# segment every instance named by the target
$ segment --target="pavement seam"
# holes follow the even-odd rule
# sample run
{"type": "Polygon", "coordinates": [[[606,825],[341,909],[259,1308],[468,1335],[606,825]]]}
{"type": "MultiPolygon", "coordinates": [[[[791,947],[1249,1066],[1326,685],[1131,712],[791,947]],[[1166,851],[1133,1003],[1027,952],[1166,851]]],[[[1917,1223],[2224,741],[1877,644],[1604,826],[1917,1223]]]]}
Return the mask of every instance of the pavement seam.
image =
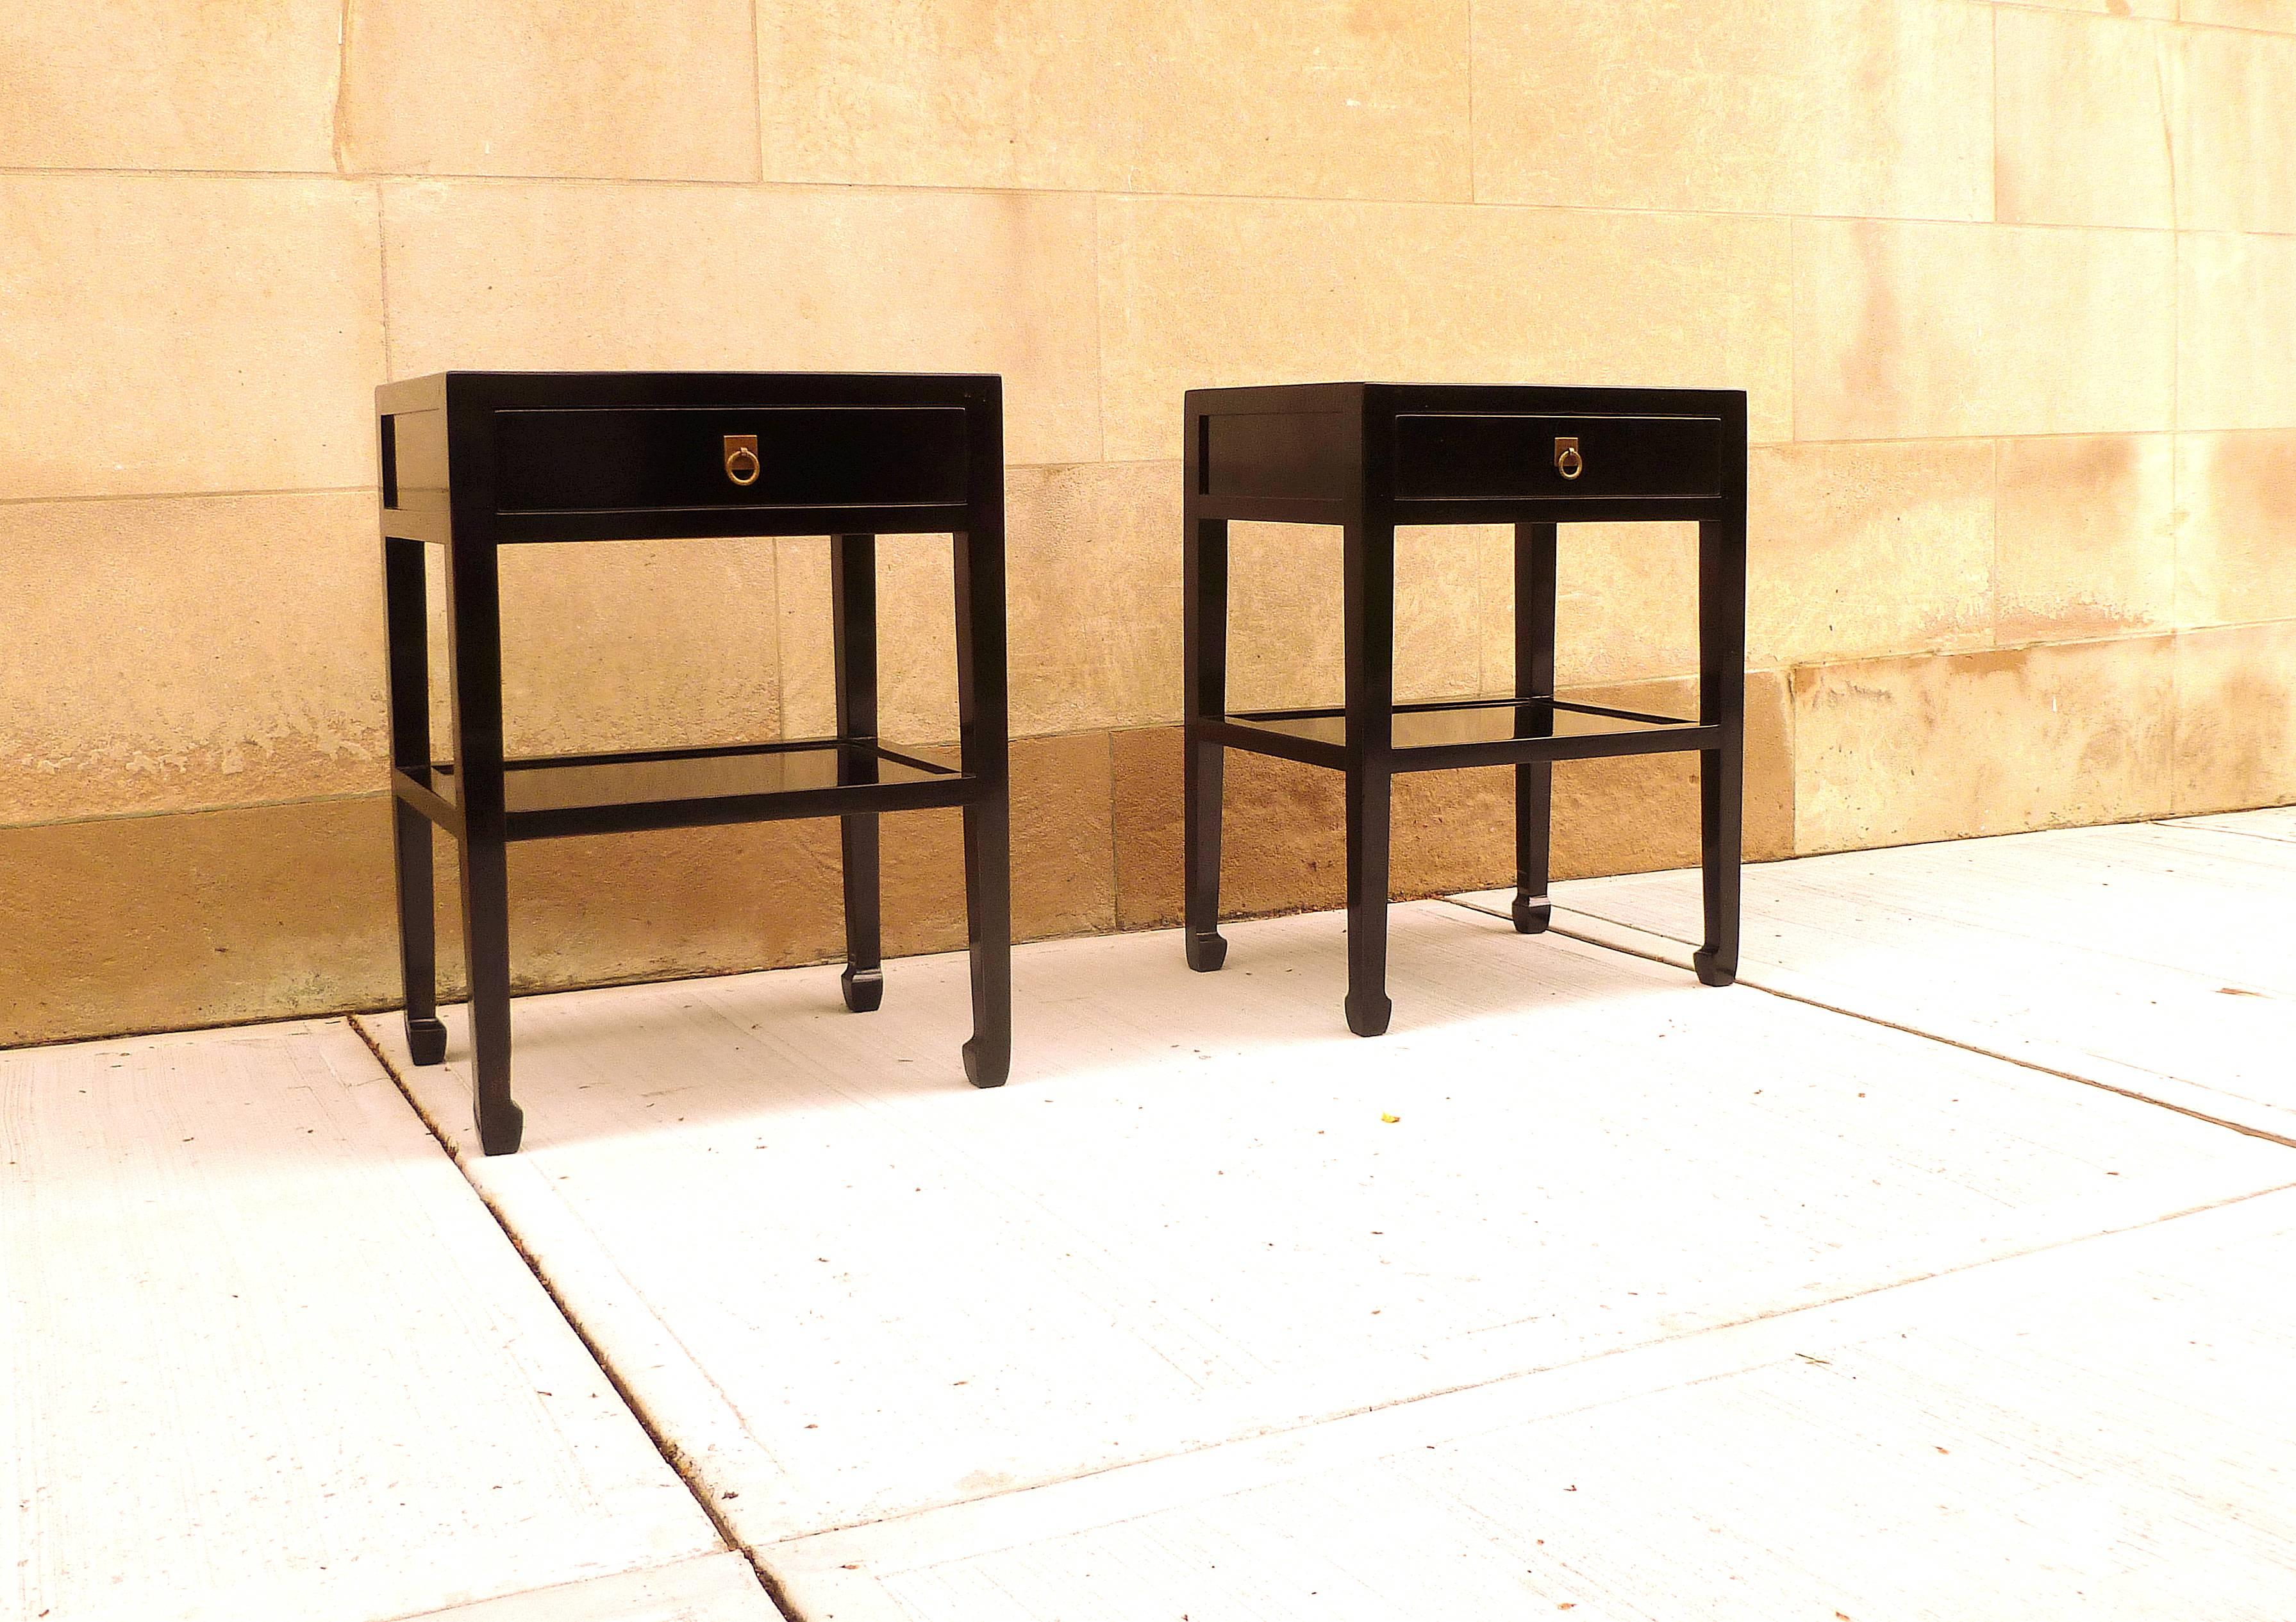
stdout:
{"type": "MultiPolygon", "coordinates": [[[[2130,1088],[1802,993],[1785,990],[1747,975],[1742,967],[1734,983],[1762,993],[2060,1079],[2069,1081],[2285,1148],[2296,1149],[2296,1138],[2185,1106],[2130,1088]]],[[[1683,945],[1686,956],[1678,959],[1612,938],[1603,938],[1551,923],[1547,932],[1603,950],[1676,967],[1686,967],[1689,945],[1665,935],[1655,938],[1683,945]]],[[[1566,913],[1644,935],[1652,932],[1558,903],[1554,904],[1556,916],[1566,913]]],[[[1438,899],[1482,916],[1506,918],[1508,915],[1453,895],[1438,899]]]]}
{"type": "MultiPolygon", "coordinates": [[[[1535,1382],[1579,1377],[1607,1364],[1640,1363],[1703,1343],[1734,1346],[1757,1332],[1791,1326],[1795,1319],[1822,1325],[1828,1317],[1886,1297],[1975,1278],[1993,1270],[2029,1264],[2045,1256],[2154,1232],[2171,1224],[2296,1191],[2296,1182],[2243,1191],[2092,1232],[2045,1241],[2027,1248],[1939,1268],[1932,1272],[1870,1285],[1822,1300],[1784,1305],[1727,1322],[1706,1325],[1538,1368],[1413,1396],[1171,1453],[1116,1463],[1002,1493],[888,1514],[801,1535],[773,1546],[809,1576],[821,1550],[861,1553],[858,1569],[867,1569],[868,1552],[855,1547],[872,1532],[959,1516],[1038,1494],[1054,1493],[1136,1471],[1168,1471],[1174,1465],[1221,1454],[1265,1450],[1292,1438],[1305,1438],[1428,1404],[1453,1405],[1457,1399],[1535,1382]]],[[[1570,1399],[1554,1415],[1581,1412],[1742,1372],[1735,1355],[1716,1368],[1689,1372],[1641,1388],[1570,1399]]],[[[1156,1506],[1103,1520],[1086,1515],[1082,1525],[1119,1525],[1192,1500],[1177,1495],[1156,1506]]],[[[1027,1536],[1012,1543],[968,1540],[961,1560],[1028,1544],[1027,1536]]],[[[1307,1472],[1294,1464],[1271,1471],[1272,1477],[1294,1478],[1307,1472]]],[[[1759,1351],[1747,1368],[1775,1357],[1759,1351]]],[[[939,1563],[939,1556],[906,1570],[939,1563]]],[[[1384,1456],[1374,1447],[1365,1457],[1384,1456]]]]}
{"type": "Polygon", "coordinates": [[[387,1076],[480,1201],[505,1239],[541,1288],[561,1318],[585,1349],[625,1409],[711,1524],[726,1551],[740,1555],[752,1570],[771,1602],[786,1622],[806,1622],[785,1599],[779,1583],[755,1552],[737,1536],[699,1479],[682,1448],[652,1423],[636,1395],[578,1317],[540,1262],[523,1241],[493,1197],[471,1176],[463,1157],[450,1136],[423,1106],[383,1048],[358,1017],[345,1015],[344,1023],[373,1054],[387,1076]]]}

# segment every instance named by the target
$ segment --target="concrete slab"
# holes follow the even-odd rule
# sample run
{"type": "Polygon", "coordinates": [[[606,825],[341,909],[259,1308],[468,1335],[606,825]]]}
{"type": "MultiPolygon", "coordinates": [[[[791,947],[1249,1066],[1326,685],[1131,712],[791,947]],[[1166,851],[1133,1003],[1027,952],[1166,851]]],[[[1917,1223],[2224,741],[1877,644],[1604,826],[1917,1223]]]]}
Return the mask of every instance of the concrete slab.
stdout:
{"type": "Polygon", "coordinates": [[[2200,828],[2285,841],[2296,842],[2296,806],[2208,815],[2171,820],[2162,826],[2200,828]]]}
{"type": "Polygon", "coordinates": [[[2284,1192],[1890,1289],[1271,1437],[798,1542],[775,1552],[783,1592],[809,1622],[995,1622],[1089,1617],[1119,1622],[1385,1622],[1395,1616],[1917,1619],[1984,1618],[2281,1618],[2296,1585],[2296,1395],[2284,1373],[2296,1350],[2296,1195],[2284,1192]]]}
{"type": "Polygon", "coordinates": [[[730,1552],[486,1210],[347,1024],[326,1022],[0,1052],[0,1614],[29,1621],[148,1622],[154,1618],[369,1622],[479,1604],[472,1618],[558,1616],[759,1622],[776,1614],[741,1556],[730,1552]],[[581,1609],[593,1578],[624,1598],[611,1610],[581,1609]],[[514,1597],[538,1588],[563,1603],[521,1610],[514,1597]]]}
{"type": "MultiPolygon", "coordinates": [[[[2106,1085],[2253,1130],[2296,1137],[2296,957],[2287,935],[2296,908],[2296,844],[2217,826],[2122,825],[1801,859],[1745,870],[1742,980],[2106,1085]]],[[[1696,872],[1682,871],[1571,882],[1555,886],[1558,929],[1685,964],[1700,922],[1696,872]]],[[[1494,893],[1461,899],[1501,912],[1506,896],[1494,893]]]]}
{"type": "MultiPolygon", "coordinates": [[[[466,1167],[738,1536],[772,1568],[783,1541],[1223,1445],[1792,1312],[2296,1182],[2291,1151],[1912,1035],[1743,990],[1712,991],[1660,966],[1430,902],[1394,910],[1396,1029],[1362,1042],[1341,1025],[1343,929],[1332,915],[1240,925],[1223,975],[1189,975],[1172,934],[1042,943],[1017,954],[1015,1080],[999,1093],[972,1092],[956,1062],[967,1020],[961,957],[895,963],[882,1013],[846,1014],[830,967],[530,999],[514,1010],[528,1149],[513,1158],[472,1156],[461,1024],[447,1066],[409,1072],[419,1103],[458,1140],[466,1167]]],[[[395,1019],[368,1022],[401,1067],[395,1019]]]]}

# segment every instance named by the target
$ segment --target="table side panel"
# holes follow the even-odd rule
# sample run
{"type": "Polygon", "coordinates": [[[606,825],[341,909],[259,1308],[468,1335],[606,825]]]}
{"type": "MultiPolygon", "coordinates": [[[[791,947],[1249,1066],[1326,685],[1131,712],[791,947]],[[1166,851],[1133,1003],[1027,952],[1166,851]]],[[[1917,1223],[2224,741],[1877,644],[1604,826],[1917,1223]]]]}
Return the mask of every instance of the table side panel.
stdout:
{"type": "Polygon", "coordinates": [[[442,539],[448,525],[449,483],[446,410],[439,407],[381,413],[378,417],[381,501],[385,531],[414,539],[442,539]]]}
{"type": "Polygon", "coordinates": [[[1360,465],[1357,419],[1352,413],[1334,411],[1256,411],[1208,414],[1196,419],[1198,443],[1197,495],[1215,498],[1341,501],[1360,465]]]}

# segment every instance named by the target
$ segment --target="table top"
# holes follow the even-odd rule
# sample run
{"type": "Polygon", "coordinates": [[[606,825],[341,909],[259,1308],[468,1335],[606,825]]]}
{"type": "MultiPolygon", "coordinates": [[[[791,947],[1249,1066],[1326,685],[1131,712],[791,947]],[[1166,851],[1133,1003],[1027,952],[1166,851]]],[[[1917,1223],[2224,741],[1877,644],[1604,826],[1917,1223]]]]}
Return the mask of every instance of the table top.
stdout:
{"type": "Polygon", "coordinates": [[[1327,410],[1353,405],[1393,411],[1462,410],[1568,410],[1657,415],[1743,416],[1746,399],[1743,390],[1505,383],[1439,383],[1355,380],[1207,387],[1186,391],[1186,405],[1190,414],[1242,408],[1262,411],[1327,410]]]}
{"type": "Polygon", "coordinates": [[[1186,394],[1185,502],[1193,517],[1329,524],[1354,510],[1401,523],[1720,520],[1742,507],[1746,452],[1746,397],[1743,391],[1529,384],[1330,383],[1193,390],[1186,394]]]}
{"type": "Polygon", "coordinates": [[[998,374],[758,371],[597,371],[449,370],[385,383],[375,390],[378,412],[394,414],[450,407],[458,410],[632,406],[955,404],[1001,404],[1002,377],[998,374]]]}

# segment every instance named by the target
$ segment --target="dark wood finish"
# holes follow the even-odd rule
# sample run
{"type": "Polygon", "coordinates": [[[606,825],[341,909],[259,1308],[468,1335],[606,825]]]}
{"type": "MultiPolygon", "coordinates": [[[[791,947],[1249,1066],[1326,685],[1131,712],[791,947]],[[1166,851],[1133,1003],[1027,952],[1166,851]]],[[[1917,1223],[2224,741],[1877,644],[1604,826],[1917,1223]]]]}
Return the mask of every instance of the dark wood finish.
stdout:
{"type": "MultiPolygon", "coordinates": [[[[442,1062],[447,1033],[436,1014],[435,881],[433,835],[424,810],[402,799],[393,800],[396,908],[399,920],[405,1032],[414,1063],[430,1065],[442,1062]]],[[[388,660],[387,692],[393,773],[427,769],[430,755],[425,558],[419,543],[389,539],[384,541],[388,660]]],[[[389,461],[386,417],[386,465],[389,461]]]]}
{"type": "Polygon", "coordinates": [[[523,1115],[512,1098],[504,745],[503,727],[498,554],[494,547],[470,538],[484,535],[492,507],[492,466],[484,455],[486,423],[478,414],[448,415],[448,463],[463,473],[448,490],[450,535],[446,561],[452,728],[460,824],[460,873],[473,1059],[476,1121],[483,1154],[514,1152],[522,1136],[523,1115]]]}
{"type": "Polygon", "coordinates": [[[955,407],[772,408],[658,408],[510,410],[496,416],[499,496],[503,514],[628,510],[633,508],[955,505],[965,499],[965,412],[955,407]],[[736,484],[726,474],[722,447],[727,435],[755,438],[761,465],[752,483],[736,484]]]}
{"type": "MultiPolygon", "coordinates": [[[[1514,643],[1515,684],[1519,694],[1551,694],[1554,689],[1558,535],[1555,524],[1520,521],[1514,528],[1514,643]]],[[[1548,896],[1553,761],[1538,759],[1516,764],[1516,893],[1510,910],[1517,931],[1527,935],[1545,931],[1552,919],[1548,896]]],[[[1554,705],[1533,704],[1516,706],[1513,720],[1516,737],[1552,736],[1556,729],[1554,705]]]]}
{"type": "MultiPolygon", "coordinates": [[[[964,803],[975,786],[958,770],[885,748],[832,738],[614,754],[532,757],[505,762],[505,831],[511,841],[714,825],[772,818],[854,815],[964,803]]],[[[459,786],[455,762],[443,762],[393,776],[398,794],[450,831],[460,824],[459,786]]]]}
{"type": "MultiPolygon", "coordinates": [[[[1191,967],[1202,973],[1218,969],[1226,959],[1226,943],[1217,930],[1222,832],[1218,809],[1222,799],[1226,740],[1210,728],[1191,728],[1185,744],[1184,787],[1186,807],[1184,842],[1185,955],[1191,967]]],[[[1226,709],[1226,643],[1229,533],[1226,519],[1191,520],[1185,525],[1184,569],[1185,665],[1184,682],[1185,713],[1193,716],[1222,715],[1226,709]]]]}
{"type": "MultiPolygon", "coordinates": [[[[1218,417],[1218,456],[1203,454],[1199,462],[1201,493],[1240,498],[1329,500],[1330,468],[1345,459],[1356,424],[1350,413],[1333,411],[1243,411],[1218,417]]],[[[1197,442],[1207,454],[1212,443],[1212,418],[1199,422],[1197,442]]]]}
{"type": "Polygon", "coordinates": [[[523,1118],[512,1093],[506,847],[518,840],[828,815],[840,820],[848,950],[841,986],[849,1008],[870,1011],[882,1000],[879,818],[888,811],[958,806],[964,814],[975,1028],[963,1060],[976,1085],[1000,1084],[1010,1068],[1010,934],[1001,383],[995,376],[760,374],[446,374],[378,389],[397,894],[408,1042],[415,1063],[441,1062],[447,1033],[436,1013],[432,826],[459,843],[480,1140],[489,1156],[517,1149],[523,1118]],[[497,548],[508,544],[781,534],[831,535],[837,726],[831,738],[524,759],[504,758],[497,548]],[[873,537],[883,532],[950,533],[956,556],[961,742],[955,767],[887,749],[878,738],[873,537]],[[430,732],[423,545],[445,548],[454,736],[450,761],[434,759],[430,732]]]}
{"type": "Polygon", "coordinates": [[[1702,867],[1705,943],[1693,953],[1695,970],[1702,983],[1721,987],[1734,982],[1739,952],[1742,849],[1746,540],[1744,509],[1744,465],[1741,460],[1734,482],[1734,514],[1700,525],[1701,721],[1718,734],[1702,754],[1702,867]]]}
{"type": "Polygon", "coordinates": [[[955,537],[954,589],[957,654],[961,771],[980,787],[964,804],[963,834],[974,1034],[962,1051],[967,1077],[977,1087],[1001,1086],[1008,1077],[1011,1059],[1011,955],[1009,818],[1009,754],[1005,613],[1004,475],[1000,412],[977,406],[972,409],[966,527],[955,537]]]}
{"type": "Polygon", "coordinates": [[[1384,1032],[1392,1010],[1384,985],[1391,781],[1395,772],[1511,764],[1516,768],[1516,929],[1531,934],[1548,927],[1553,765],[1556,761],[1693,750],[1700,753],[1706,942],[1695,956],[1702,981],[1728,984],[1736,967],[1742,791],[1745,561],[1745,396],[1736,391],[1328,383],[1190,391],[1185,403],[1185,953],[1193,968],[1220,968],[1227,946],[1218,932],[1222,764],[1226,748],[1247,749],[1345,773],[1349,918],[1347,1023],[1359,1035],[1384,1032]],[[1647,715],[1554,697],[1557,525],[1590,521],[1697,522],[1700,531],[1701,701],[1697,718],[1647,715]],[[1346,704],[1337,708],[1230,712],[1225,705],[1229,522],[1328,523],[1344,530],[1346,704]],[[1393,701],[1394,531],[1401,524],[1485,523],[1514,525],[1516,693],[1501,698],[1399,705],[1393,701]]]}
{"type": "MultiPolygon", "coordinates": [[[[849,774],[868,783],[878,782],[884,762],[877,748],[877,677],[874,537],[866,535],[838,535],[831,542],[835,716],[840,783],[849,774]]],[[[882,1004],[879,813],[857,811],[840,816],[841,871],[847,942],[847,965],[840,976],[840,991],[850,1011],[873,1011],[882,1004]]]]}
{"type": "Polygon", "coordinates": [[[1519,414],[1419,413],[1400,416],[1395,422],[1398,499],[1716,498],[1721,488],[1719,424],[1710,417],[1617,417],[1519,414]],[[1566,439],[1581,453],[1568,473],[1556,447],[1566,439]]]}
{"type": "Polygon", "coordinates": [[[1393,1008],[1385,992],[1394,715],[1392,696],[1394,525],[1367,521],[1357,514],[1345,526],[1343,534],[1345,685],[1344,749],[1349,982],[1344,1008],[1348,1025],[1357,1036],[1376,1036],[1386,1031],[1393,1008]]]}

